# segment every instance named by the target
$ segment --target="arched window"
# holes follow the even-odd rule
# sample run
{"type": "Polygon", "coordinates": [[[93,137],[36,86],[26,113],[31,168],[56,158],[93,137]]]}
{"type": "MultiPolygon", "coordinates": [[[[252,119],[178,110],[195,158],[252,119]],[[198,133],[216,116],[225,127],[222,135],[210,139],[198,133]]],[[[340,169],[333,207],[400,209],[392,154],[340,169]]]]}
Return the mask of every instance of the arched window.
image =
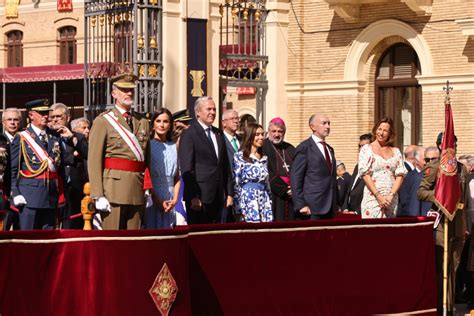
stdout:
{"type": "Polygon", "coordinates": [[[72,26],[66,26],[59,29],[59,37],[60,59],[60,64],[76,64],[76,41],[75,37],[76,33],[76,28],[72,26]]]}
{"type": "Polygon", "coordinates": [[[375,121],[386,116],[393,118],[397,135],[397,145],[400,149],[411,144],[419,144],[421,140],[421,88],[415,76],[420,74],[419,60],[413,48],[405,44],[395,44],[386,50],[380,60],[377,70],[375,82],[376,101],[375,110],[375,121]]]}
{"type": "Polygon", "coordinates": [[[23,47],[22,42],[23,32],[15,30],[7,33],[7,67],[23,67],[23,47]]]}

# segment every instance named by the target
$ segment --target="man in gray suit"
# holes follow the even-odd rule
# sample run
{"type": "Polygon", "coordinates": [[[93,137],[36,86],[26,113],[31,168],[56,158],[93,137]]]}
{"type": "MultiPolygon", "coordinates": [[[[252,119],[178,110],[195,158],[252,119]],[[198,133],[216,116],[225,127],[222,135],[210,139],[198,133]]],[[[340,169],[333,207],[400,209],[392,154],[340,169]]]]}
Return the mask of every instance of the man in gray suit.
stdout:
{"type": "Polygon", "coordinates": [[[325,114],[313,114],[309,120],[309,125],[313,133],[309,138],[301,143],[296,149],[290,176],[291,189],[293,194],[294,209],[309,219],[330,219],[334,217],[336,210],[337,185],[336,178],[336,161],[334,151],[325,141],[330,132],[330,120],[325,114]]]}
{"type": "MultiPolygon", "coordinates": [[[[230,109],[223,112],[222,117],[222,123],[224,138],[228,156],[230,169],[232,173],[232,180],[233,178],[233,159],[234,153],[238,152],[240,147],[240,136],[236,133],[239,127],[239,117],[238,112],[232,109],[230,109]]],[[[233,214],[233,207],[225,207],[222,212],[221,223],[232,222],[236,220],[239,221],[240,217],[240,214],[233,214]]]]}

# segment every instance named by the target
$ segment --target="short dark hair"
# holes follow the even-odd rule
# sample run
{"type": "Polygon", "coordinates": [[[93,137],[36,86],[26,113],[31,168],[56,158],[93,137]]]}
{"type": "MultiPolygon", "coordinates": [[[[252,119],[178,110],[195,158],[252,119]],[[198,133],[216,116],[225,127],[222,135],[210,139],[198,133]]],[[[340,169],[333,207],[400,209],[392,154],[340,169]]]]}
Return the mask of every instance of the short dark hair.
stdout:
{"type": "MultiPolygon", "coordinates": [[[[444,132],[440,132],[437,137],[436,144],[438,148],[442,143],[444,135],[444,132]]],[[[455,143],[457,143],[457,138],[455,134],[454,137],[455,143]]]]}
{"type": "Polygon", "coordinates": [[[166,134],[166,140],[168,141],[172,141],[173,129],[173,118],[171,113],[168,109],[164,108],[161,108],[154,113],[151,119],[150,124],[151,136],[153,137],[155,132],[153,128],[154,124],[154,122],[160,114],[167,114],[169,118],[170,122],[170,128],[166,134]]]}
{"type": "Polygon", "coordinates": [[[359,140],[361,141],[366,140],[371,141],[372,139],[372,135],[371,133],[368,133],[360,135],[359,140]]]}
{"type": "Polygon", "coordinates": [[[375,135],[378,128],[382,123],[386,123],[389,124],[390,128],[389,129],[390,135],[388,140],[387,143],[388,146],[394,146],[394,143],[396,138],[396,134],[394,128],[394,123],[392,119],[388,117],[383,117],[385,118],[381,118],[374,126],[372,130],[372,134],[375,135]]]}

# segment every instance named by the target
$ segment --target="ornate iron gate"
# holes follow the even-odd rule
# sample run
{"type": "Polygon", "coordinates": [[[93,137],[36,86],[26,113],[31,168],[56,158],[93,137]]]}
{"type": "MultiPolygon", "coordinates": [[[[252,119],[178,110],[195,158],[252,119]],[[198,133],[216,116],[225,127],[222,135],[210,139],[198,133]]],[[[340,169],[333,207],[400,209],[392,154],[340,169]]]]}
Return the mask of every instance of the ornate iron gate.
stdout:
{"type": "Polygon", "coordinates": [[[220,79],[219,83],[221,92],[220,99],[221,107],[224,107],[226,90],[228,86],[239,87],[248,87],[255,88],[256,92],[256,118],[259,123],[265,122],[265,114],[264,110],[266,93],[268,89],[268,83],[266,77],[266,69],[268,62],[268,56],[266,55],[265,36],[265,22],[268,12],[265,7],[265,0],[226,0],[220,7],[221,20],[220,27],[220,79]]]}
{"type": "Polygon", "coordinates": [[[121,73],[133,73],[138,76],[139,80],[135,95],[134,110],[140,112],[153,112],[161,107],[162,85],[162,0],[85,0],[85,52],[84,107],[86,117],[92,119],[99,113],[112,105],[110,93],[110,78],[121,73]]]}

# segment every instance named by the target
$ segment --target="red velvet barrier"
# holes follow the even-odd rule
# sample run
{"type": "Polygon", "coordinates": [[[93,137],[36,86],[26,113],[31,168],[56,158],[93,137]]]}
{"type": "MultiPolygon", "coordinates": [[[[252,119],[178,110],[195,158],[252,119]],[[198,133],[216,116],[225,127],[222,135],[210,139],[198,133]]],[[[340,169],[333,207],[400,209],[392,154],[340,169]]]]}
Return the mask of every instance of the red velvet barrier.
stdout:
{"type": "Polygon", "coordinates": [[[436,299],[433,232],[429,221],[416,219],[360,220],[345,219],[283,223],[253,224],[201,225],[171,230],[81,232],[83,231],[54,231],[10,232],[0,234],[0,312],[2,316],[21,315],[159,315],[148,292],[162,266],[166,262],[180,290],[170,315],[363,315],[425,311],[424,315],[435,315],[436,299]]]}

